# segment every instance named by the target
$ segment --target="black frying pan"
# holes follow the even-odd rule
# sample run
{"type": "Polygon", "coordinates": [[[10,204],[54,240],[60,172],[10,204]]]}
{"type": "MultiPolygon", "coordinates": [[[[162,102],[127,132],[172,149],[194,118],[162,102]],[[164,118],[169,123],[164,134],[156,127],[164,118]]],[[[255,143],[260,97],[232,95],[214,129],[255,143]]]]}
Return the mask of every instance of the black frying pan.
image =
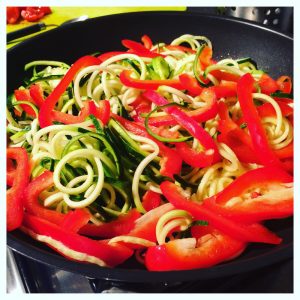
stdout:
{"type": "MultiPolygon", "coordinates": [[[[214,47],[214,57],[218,59],[229,57],[235,58],[252,57],[257,63],[259,67],[269,72],[271,76],[276,77],[282,75],[293,75],[293,39],[288,36],[255,24],[246,22],[241,20],[183,12],[149,12],[145,13],[136,13],[122,14],[90,19],[84,22],[72,24],[43,33],[9,50],[7,54],[7,92],[10,93],[21,84],[25,75],[23,70],[25,64],[33,60],[45,59],[61,60],[71,64],[81,56],[99,51],[123,50],[120,40],[125,38],[139,41],[143,34],[147,34],[156,42],[168,42],[182,34],[189,33],[197,35],[204,35],[211,39],[214,47]]],[[[148,272],[133,259],[114,269],[102,268],[98,266],[70,261],[60,256],[45,246],[32,240],[21,232],[17,231],[8,234],[7,239],[8,246],[19,253],[38,261],[55,267],[82,274],[91,278],[96,278],[127,282],[181,282],[192,280],[208,279],[232,275],[257,269],[291,257],[293,253],[293,226],[292,219],[270,221],[266,225],[283,238],[283,243],[278,246],[255,244],[250,245],[247,249],[238,259],[207,269],[202,269],[187,271],[157,272],[148,272]]]]}

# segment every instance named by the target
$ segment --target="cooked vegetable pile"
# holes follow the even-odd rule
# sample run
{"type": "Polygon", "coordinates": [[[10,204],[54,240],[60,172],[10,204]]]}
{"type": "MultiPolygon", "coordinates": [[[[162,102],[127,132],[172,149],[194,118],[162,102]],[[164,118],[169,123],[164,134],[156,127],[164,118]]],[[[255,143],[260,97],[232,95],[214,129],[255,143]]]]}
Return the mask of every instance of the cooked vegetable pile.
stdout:
{"type": "Polygon", "coordinates": [[[133,256],[150,271],[178,270],[210,267],[236,257],[244,251],[249,243],[280,244],[283,240],[264,225],[265,220],[291,217],[293,213],[293,102],[291,77],[285,75],[275,79],[259,68],[251,58],[214,60],[211,40],[205,37],[185,34],[166,44],[161,42],[154,44],[148,35],[144,35],[139,42],[125,39],[121,41],[126,50],[81,57],[71,65],[57,61],[32,61],[24,67],[28,75],[23,84],[9,96],[7,108],[7,231],[20,230],[70,259],[110,267],[121,264],[133,256]]]}

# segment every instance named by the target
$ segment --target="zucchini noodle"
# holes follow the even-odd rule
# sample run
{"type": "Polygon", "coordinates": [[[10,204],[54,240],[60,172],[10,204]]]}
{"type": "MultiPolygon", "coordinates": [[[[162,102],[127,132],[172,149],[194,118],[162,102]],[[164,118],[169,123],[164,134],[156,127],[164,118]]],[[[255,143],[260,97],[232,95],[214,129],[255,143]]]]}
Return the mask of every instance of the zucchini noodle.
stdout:
{"type": "Polygon", "coordinates": [[[191,215],[187,212],[183,210],[173,210],[164,214],[158,221],[156,227],[156,237],[159,245],[161,245],[165,243],[166,239],[169,235],[169,233],[173,231],[175,229],[182,231],[186,230],[191,223],[192,223],[192,219],[191,215]]]}
{"type": "Polygon", "coordinates": [[[221,191],[228,185],[237,177],[244,173],[246,171],[245,167],[241,164],[235,154],[227,145],[223,143],[219,143],[218,148],[220,153],[223,158],[222,162],[218,163],[206,168],[200,169],[195,169],[189,174],[184,177],[185,179],[194,184],[198,183],[197,193],[191,196],[196,201],[201,201],[206,198],[210,197],[216,194],[221,191]]]}
{"type": "Polygon", "coordinates": [[[142,160],[135,171],[132,182],[132,192],[135,205],[138,210],[139,211],[144,213],[146,212],[140,200],[139,191],[138,192],[139,182],[140,178],[145,168],[151,161],[157,157],[159,153],[159,149],[156,143],[151,140],[147,138],[138,136],[133,134],[130,134],[131,139],[132,138],[136,141],[146,143],[151,146],[152,146],[154,152],[150,154],[142,160]]]}

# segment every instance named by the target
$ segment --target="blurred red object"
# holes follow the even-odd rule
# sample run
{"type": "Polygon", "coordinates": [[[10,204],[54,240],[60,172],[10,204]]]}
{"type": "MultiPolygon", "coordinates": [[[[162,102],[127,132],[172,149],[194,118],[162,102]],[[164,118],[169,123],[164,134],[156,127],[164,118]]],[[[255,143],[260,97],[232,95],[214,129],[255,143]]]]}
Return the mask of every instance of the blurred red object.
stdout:
{"type": "Polygon", "coordinates": [[[39,20],[45,16],[46,15],[51,13],[52,12],[50,7],[8,7],[6,8],[7,14],[7,24],[14,24],[23,19],[30,22],[35,22],[39,20]]]}

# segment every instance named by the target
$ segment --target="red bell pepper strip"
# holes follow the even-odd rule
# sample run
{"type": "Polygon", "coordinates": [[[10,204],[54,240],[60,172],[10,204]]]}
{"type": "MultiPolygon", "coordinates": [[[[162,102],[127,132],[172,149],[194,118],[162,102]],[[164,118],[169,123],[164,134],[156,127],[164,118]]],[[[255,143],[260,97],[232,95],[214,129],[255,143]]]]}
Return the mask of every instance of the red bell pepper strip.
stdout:
{"type": "Polygon", "coordinates": [[[29,165],[27,151],[23,148],[16,147],[14,148],[7,148],[7,158],[16,161],[16,168],[14,172],[14,179],[9,182],[13,185],[6,191],[6,201],[7,211],[6,215],[7,219],[7,230],[10,231],[17,229],[21,225],[23,218],[23,194],[24,190],[28,183],[29,179],[29,165]]]}
{"type": "Polygon", "coordinates": [[[141,39],[141,40],[143,43],[145,48],[149,50],[152,48],[153,44],[152,40],[151,39],[148,35],[143,35],[141,39]]]}
{"type": "MultiPolygon", "coordinates": [[[[212,138],[194,119],[189,116],[184,112],[177,107],[171,106],[164,109],[175,118],[177,122],[189,132],[192,136],[196,138],[205,149],[205,151],[197,152],[192,149],[188,147],[183,143],[176,143],[176,147],[180,154],[183,160],[195,167],[204,167],[216,162],[221,158],[216,145],[212,138]],[[187,155],[188,148],[190,153],[194,158],[190,160],[187,155]]],[[[157,105],[163,106],[169,103],[166,99],[154,91],[148,90],[142,94],[157,105]]]]}
{"type": "Polygon", "coordinates": [[[226,71],[214,70],[209,73],[215,77],[220,81],[224,80],[227,81],[238,82],[238,81],[240,78],[240,76],[235,74],[224,72],[226,71]]]}
{"type": "Polygon", "coordinates": [[[133,71],[131,70],[123,70],[120,75],[120,80],[122,84],[128,87],[131,87],[139,89],[144,89],[146,90],[151,89],[155,90],[162,85],[164,85],[172,87],[178,89],[183,89],[182,85],[178,79],[147,80],[148,79],[144,80],[136,79],[132,78],[131,75],[133,71]]]}
{"type": "Polygon", "coordinates": [[[292,141],[290,144],[283,148],[279,149],[275,149],[274,151],[277,156],[281,159],[292,158],[294,157],[294,144],[292,141]]]}
{"type": "Polygon", "coordinates": [[[160,164],[161,167],[160,172],[163,176],[168,176],[172,179],[174,174],[179,174],[181,170],[182,164],[182,159],[175,150],[168,147],[161,142],[157,140],[150,136],[144,127],[139,124],[127,120],[117,115],[112,114],[113,118],[117,120],[125,129],[135,134],[151,139],[156,142],[160,150],[160,154],[162,157],[160,164]]]}
{"type": "Polygon", "coordinates": [[[220,215],[219,215],[200,204],[189,199],[182,195],[182,191],[180,187],[168,181],[164,181],[160,186],[163,194],[167,199],[170,202],[177,208],[186,210],[196,219],[205,220],[214,227],[219,230],[235,239],[246,242],[254,242],[274,244],[278,244],[283,240],[279,237],[262,225],[257,223],[249,224],[238,223],[220,215]]]}
{"type": "Polygon", "coordinates": [[[154,271],[189,270],[199,268],[207,268],[228,260],[235,258],[243,252],[246,246],[244,242],[239,241],[215,229],[211,229],[205,236],[197,238],[189,238],[174,240],[162,245],[150,247],[147,250],[145,257],[145,264],[148,270],[154,271]]]}
{"type": "Polygon", "coordinates": [[[179,45],[165,45],[164,47],[167,49],[173,51],[171,50],[186,52],[193,54],[197,53],[196,52],[196,50],[191,49],[191,48],[179,45]]]}
{"type": "Polygon", "coordinates": [[[278,86],[280,91],[284,93],[291,93],[292,87],[292,82],[290,77],[288,76],[280,76],[276,81],[276,82],[278,86]]]}
{"type": "Polygon", "coordinates": [[[157,241],[156,234],[156,225],[160,217],[164,215],[166,213],[174,209],[173,205],[169,203],[167,203],[160,206],[149,211],[135,221],[135,224],[133,228],[127,235],[130,236],[137,237],[149,240],[150,241],[155,242],[157,241]]]}
{"type": "Polygon", "coordinates": [[[102,122],[103,125],[106,125],[108,122],[110,118],[110,102],[107,100],[102,100],[98,102],[99,107],[96,106],[94,102],[94,101],[89,102],[89,114],[91,114],[93,115],[102,122]]]}
{"type": "Polygon", "coordinates": [[[42,87],[38,84],[32,84],[29,89],[30,95],[35,104],[40,108],[43,104],[44,103],[44,99],[42,87]]]}
{"type": "Polygon", "coordinates": [[[47,170],[39,176],[33,179],[26,188],[24,192],[24,198],[23,203],[25,208],[28,213],[38,216],[38,217],[49,221],[58,225],[61,225],[64,220],[65,215],[54,210],[49,209],[41,205],[38,198],[41,192],[46,189],[54,185],[53,178],[53,173],[47,170]]]}
{"type": "Polygon", "coordinates": [[[16,168],[14,164],[13,159],[7,157],[6,164],[6,185],[10,187],[13,185],[14,180],[16,172],[16,168]]]}
{"type": "Polygon", "coordinates": [[[217,99],[231,97],[235,97],[237,94],[237,83],[233,81],[221,80],[220,84],[217,86],[215,86],[211,87],[215,94],[217,99]]]}
{"type": "Polygon", "coordinates": [[[142,204],[145,210],[148,211],[149,211],[160,206],[162,204],[162,200],[160,194],[157,193],[153,191],[149,190],[143,195],[142,202],[142,204]]]}
{"type": "Polygon", "coordinates": [[[217,138],[218,142],[224,143],[230,147],[236,155],[241,162],[250,163],[257,163],[258,159],[253,148],[252,142],[250,136],[243,130],[229,117],[229,113],[226,104],[221,101],[218,104],[218,111],[220,118],[218,125],[218,130],[220,133],[217,138]]]}
{"type": "Polygon", "coordinates": [[[70,259],[85,262],[94,263],[103,266],[113,267],[127,260],[133,253],[133,251],[123,245],[117,244],[108,244],[108,241],[104,240],[100,241],[94,240],[80,235],[48,221],[44,219],[26,213],[24,218],[23,227],[23,231],[39,241],[43,242],[64,256],[70,259]]]}
{"type": "Polygon", "coordinates": [[[183,87],[183,89],[186,89],[190,95],[195,97],[196,96],[200,95],[203,89],[196,78],[186,73],[182,73],[184,74],[179,75],[179,80],[183,87]]]}
{"type": "Polygon", "coordinates": [[[47,126],[52,125],[52,112],[61,95],[63,94],[72,81],[79,70],[85,67],[93,65],[98,65],[102,62],[98,58],[91,56],[84,56],[77,60],[71,67],[57,86],[52,92],[46,99],[43,104],[40,110],[39,117],[39,123],[42,129],[47,126]]]}
{"type": "Polygon", "coordinates": [[[244,223],[251,223],[269,219],[290,217],[293,213],[293,189],[289,184],[293,182],[293,177],[281,169],[274,167],[264,167],[248,171],[236,179],[218,194],[203,201],[203,205],[219,215],[225,216],[233,220],[244,223]],[[246,200],[234,201],[231,205],[230,203],[231,199],[237,197],[246,197],[246,200]],[[254,192],[256,188],[261,188],[261,192],[254,192]]]}
{"type": "MultiPolygon", "coordinates": [[[[14,95],[17,101],[26,101],[31,103],[35,105],[37,105],[36,104],[31,97],[28,89],[24,89],[20,90],[16,90],[14,91],[14,95]]],[[[32,117],[36,117],[36,114],[32,108],[28,105],[24,104],[20,104],[21,107],[28,115],[32,117]]]]}
{"type": "MultiPolygon", "coordinates": [[[[60,122],[64,124],[70,124],[81,123],[91,114],[98,118],[105,126],[108,122],[110,117],[110,104],[108,100],[103,100],[99,102],[99,108],[95,105],[94,101],[90,100],[83,103],[83,107],[78,116],[76,116],[58,111],[51,111],[52,121],[56,121],[60,122]]],[[[40,108],[44,103],[44,98],[42,88],[37,84],[30,86],[30,95],[34,103],[40,108]]]]}
{"type": "MultiPolygon", "coordinates": [[[[256,107],[259,115],[261,118],[266,117],[276,117],[276,112],[272,104],[270,103],[264,103],[261,105],[256,107]]],[[[282,113],[282,115],[286,117],[293,116],[294,112],[294,109],[286,103],[281,101],[277,101],[282,113]]]]}
{"type": "Polygon", "coordinates": [[[200,64],[201,62],[202,69],[204,69],[210,65],[212,64],[212,54],[213,54],[212,50],[213,49],[208,46],[205,46],[201,52],[199,58],[200,64]]]}
{"type": "Polygon", "coordinates": [[[255,153],[261,164],[267,166],[276,166],[283,167],[278,158],[274,152],[269,145],[268,140],[256,108],[253,102],[252,92],[254,81],[252,75],[248,73],[242,76],[237,86],[237,90],[238,98],[244,118],[244,119],[247,124],[250,135],[255,153]]]}
{"type": "Polygon", "coordinates": [[[147,99],[146,99],[141,95],[139,95],[136,99],[131,105],[136,114],[133,117],[134,121],[144,123],[144,119],[142,116],[142,114],[146,114],[151,112],[151,102],[147,99]]]}
{"type": "Polygon", "coordinates": [[[58,111],[52,111],[51,113],[51,117],[52,121],[56,121],[60,122],[64,124],[71,124],[80,123],[82,122],[88,117],[89,113],[89,108],[90,104],[94,101],[86,101],[84,102],[83,103],[83,107],[81,110],[80,114],[77,116],[72,115],[67,113],[65,113],[58,111]]]}
{"type": "Polygon", "coordinates": [[[151,57],[153,58],[158,56],[162,56],[162,55],[158,53],[152,52],[143,45],[142,44],[131,40],[125,39],[121,41],[123,46],[129,49],[129,52],[132,52],[131,51],[139,56],[146,57],[151,57]]]}
{"type": "Polygon", "coordinates": [[[88,209],[84,208],[77,208],[77,209],[69,211],[64,217],[64,219],[60,226],[66,230],[70,231],[71,232],[77,233],[79,230],[81,228],[88,223],[91,217],[91,214],[88,209]]]}
{"type": "Polygon", "coordinates": [[[264,74],[263,74],[259,80],[258,83],[259,87],[260,86],[262,94],[263,93],[269,95],[272,93],[277,92],[275,91],[279,90],[279,86],[276,81],[269,76],[270,75],[264,74]]]}
{"type": "Polygon", "coordinates": [[[141,215],[136,209],[132,209],[125,214],[121,215],[115,220],[106,223],[102,223],[98,225],[92,224],[87,224],[80,228],[79,233],[85,235],[93,237],[108,238],[112,238],[116,236],[128,234],[135,226],[135,222],[141,215]]]}
{"type": "MultiPolygon", "coordinates": [[[[209,89],[202,89],[201,96],[201,98],[205,100],[207,104],[206,106],[198,108],[194,110],[191,110],[185,111],[183,112],[199,123],[204,122],[213,118],[217,115],[218,111],[218,107],[216,98],[215,94],[212,89],[208,88],[209,89]]],[[[179,122],[170,114],[169,114],[165,116],[149,117],[148,122],[149,125],[158,127],[161,126],[172,126],[177,124],[179,122]]]]}

